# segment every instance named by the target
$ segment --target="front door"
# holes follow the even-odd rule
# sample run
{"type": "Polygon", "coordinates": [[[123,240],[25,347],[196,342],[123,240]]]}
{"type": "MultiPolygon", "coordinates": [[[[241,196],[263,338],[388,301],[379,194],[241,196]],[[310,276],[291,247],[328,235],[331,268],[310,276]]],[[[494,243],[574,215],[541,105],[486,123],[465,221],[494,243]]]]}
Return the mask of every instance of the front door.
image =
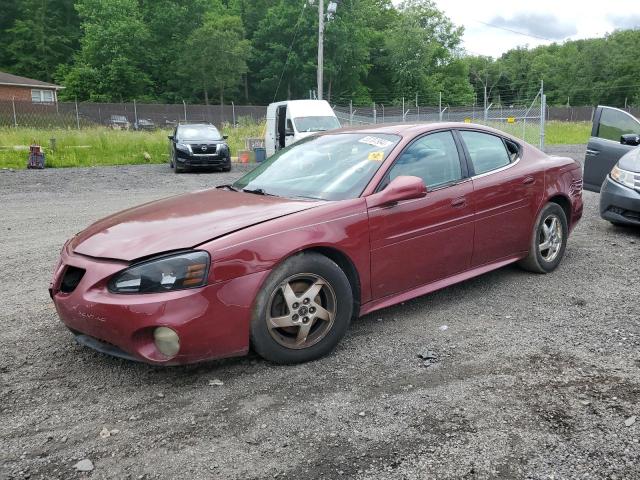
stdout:
{"type": "Polygon", "coordinates": [[[594,116],[591,137],[588,144],[585,158],[584,173],[584,189],[599,192],[603,182],[606,177],[621,157],[632,149],[638,147],[620,144],[621,136],[625,134],[640,134],[640,122],[634,117],[625,111],[610,107],[598,107],[594,116]]]}
{"type": "Polygon", "coordinates": [[[461,153],[451,131],[443,131],[426,135],[416,140],[402,152],[391,167],[383,182],[383,186],[396,177],[405,175],[421,177],[429,189],[427,195],[419,199],[402,201],[392,206],[369,208],[372,293],[374,299],[401,292],[445,278],[468,269],[470,264],[473,244],[473,207],[469,199],[473,190],[472,183],[467,177],[466,167],[463,163],[461,153]]]}

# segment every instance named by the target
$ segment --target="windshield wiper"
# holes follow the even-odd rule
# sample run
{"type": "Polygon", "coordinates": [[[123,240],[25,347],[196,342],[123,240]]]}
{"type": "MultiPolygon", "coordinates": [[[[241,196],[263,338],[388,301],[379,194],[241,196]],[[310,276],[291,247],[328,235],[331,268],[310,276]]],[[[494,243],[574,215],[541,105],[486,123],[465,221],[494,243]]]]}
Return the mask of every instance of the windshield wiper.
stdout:
{"type": "Polygon", "coordinates": [[[245,188],[241,191],[248,193],[260,195],[270,196],[274,196],[276,195],[268,193],[263,189],[262,188],[250,189],[245,188]]]}
{"type": "Polygon", "coordinates": [[[236,192],[240,191],[232,185],[230,184],[223,184],[225,185],[220,185],[214,188],[219,189],[226,188],[232,191],[236,192]]]}
{"type": "Polygon", "coordinates": [[[301,195],[293,195],[291,196],[287,196],[287,198],[299,199],[312,200],[318,201],[318,200],[322,201],[327,200],[321,197],[317,197],[301,195]]]}

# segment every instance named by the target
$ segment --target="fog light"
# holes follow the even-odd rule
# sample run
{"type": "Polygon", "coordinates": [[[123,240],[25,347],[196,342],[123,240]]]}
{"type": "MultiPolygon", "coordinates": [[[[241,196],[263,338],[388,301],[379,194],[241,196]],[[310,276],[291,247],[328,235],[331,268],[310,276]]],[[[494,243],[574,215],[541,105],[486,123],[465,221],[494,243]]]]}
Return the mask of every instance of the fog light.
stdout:
{"type": "Polygon", "coordinates": [[[179,338],[176,332],[170,328],[166,327],[159,327],[154,330],[154,340],[156,348],[164,355],[168,357],[174,357],[178,352],[180,348],[180,343],[179,338]]]}

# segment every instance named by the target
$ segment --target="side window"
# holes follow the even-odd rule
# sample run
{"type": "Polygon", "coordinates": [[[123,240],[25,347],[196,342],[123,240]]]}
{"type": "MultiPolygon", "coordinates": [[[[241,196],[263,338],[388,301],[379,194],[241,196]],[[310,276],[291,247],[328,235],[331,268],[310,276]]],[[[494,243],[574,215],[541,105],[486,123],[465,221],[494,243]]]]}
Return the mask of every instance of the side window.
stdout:
{"type": "Polygon", "coordinates": [[[403,152],[390,169],[389,181],[399,176],[416,176],[422,178],[427,187],[432,188],[462,179],[461,165],[457,148],[451,131],[430,134],[414,142],[403,152]]]}
{"type": "Polygon", "coordinates": [[[504,143],[500,137],[493,135],[479,132],[469,131],[460,131],[461,135],[465,143],[470,156],[474,169],[476,175],[492,171],[510,164],[511,160],[504,143]]]}
{"type": "Polygon", "coordinates": [[[505,142],[510,159],[511,162],[513,162],[518,158],[520,157],[520,149],[521,147],[516,143],[510,140],[506,139],[505,138],[505,142]]]}
{"type": "Polygon", "coordinates": [[[608,108],[603,108],[598,129],[598,137],[601,138],[619,142],[622,135],[630,133],[640,134],[640,123],[635,119],[624,112],[608,108]]]}

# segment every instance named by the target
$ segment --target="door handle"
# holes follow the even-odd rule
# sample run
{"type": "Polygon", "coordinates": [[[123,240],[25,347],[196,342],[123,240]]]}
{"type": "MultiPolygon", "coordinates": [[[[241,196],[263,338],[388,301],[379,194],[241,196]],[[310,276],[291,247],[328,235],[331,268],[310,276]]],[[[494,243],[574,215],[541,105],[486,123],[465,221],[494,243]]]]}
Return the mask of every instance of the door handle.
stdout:
{"type": "Polygon", "coordinates": [[[589,156],[597,156],[600,152],[597,150],[591,149],[587,149],[586,151],[586,155],[589,156]]]}
{"type": "Polygon", "coordinates": [[[534,183],[535,182],[535,178],[530,176],[524,179],[522,183],[526,185],[529,185],[534,183]]]}
{"type": "Polygon", "coordinates": [[[452,199],[451,206],[454,207],[461,207],[465,205],[466,204],[466,200],[465,197],[460,197],[453,200],[452,199]]]}

